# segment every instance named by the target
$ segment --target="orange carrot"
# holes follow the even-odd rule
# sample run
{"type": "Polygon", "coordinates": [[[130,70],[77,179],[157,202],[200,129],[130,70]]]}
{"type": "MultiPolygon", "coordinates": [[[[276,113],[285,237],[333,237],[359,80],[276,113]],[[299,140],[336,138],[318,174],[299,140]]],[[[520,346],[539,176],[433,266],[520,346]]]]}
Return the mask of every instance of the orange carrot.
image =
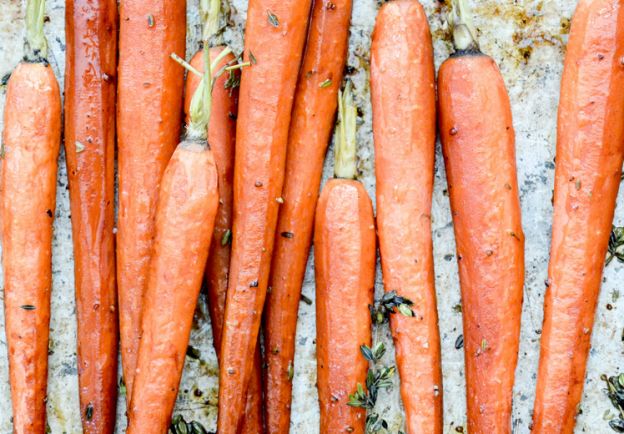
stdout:
{"type": "Polygon", "coordinates": [[[183,71],[170,57],[170,53],[184,54],[185,50],[186,14],[185,0],[120,0],[118,107],[118,143],[119,205],[117,251],[117,271],[119,298],[122,365],[129,398],[132,396],[134,374],[139,343],[142,305],[154,236],[154,218],[159,185],[162,175],[179,139],[182,109],[183,71]]]}
{"type": "Polygon", "coordinates": [[[323,163],[334,121],[337,103],[336,97],[341,83],[346,60],[349,29],[352,5],[352,0],[334,0],[331,8],[323,1],[314,2],[305,54],[299,76],[289,134],[284,185],[282,196],[284,202],[279,212],[269,285],[271,291],[267,296],[265,311],[266,382],[266,419],[268,432],[287,432],[289,428],[292,384],[287,372],[294,362],[297,315],[302,283],[306,267],[312,234],[315,207],[318,197],[323,163]]]}
{"type": "Polygon", "coordinates": [[[395,343],[397,364],[401,380],[401,394],[406,416],[407,433],[442,433],[443,425],[441,358],[434,276],[431,230],[431,211],[436,132],[435,103],[435,80],[431,37],[425,13],[419,2],[410,0],[397,0],[383,5],[378,15],[371,48],[371,90],[376,168],[377,220],[385,290],[394,291],[414,302],[415,316],[391,315],[391,326],[395,343]]]}
{"type": "Polygon", "coordinates": [[[447,173],[447,179],[456,237],[463,310],[468,417],[468,431],[474,433],[511,433],[511,412],[514,378],[518,354],[524,275],[524,243],[516,171],[514,131],[509,99],[502,77],[493,59],[480,53],[463,4],[460,0],[454,6],[455,17],[454,34],[456,53],[441,66],[439,73],[438,84],[440,117],[439,124],[447,173]]]}
{"type": "Polygon", "coordinates": [[[3,253],[5,327],[8,349],[10,383],[13,414],[13,432],[17,434],[41,434],[45,433],[48,343],[50,311],[52,230],[55,210],[56,181],[61,125],[61,106],[59,86],[53,72],[46,59],[47,46],[43,33],[45,6],[44,0],[28,0],[27,5],[27,37],[29,52],[26,60],[18,65],[10,77],[7,89],[0,166],[0,218],[3,253]]]}
{"type": "Polygon", "coordinates": [[[78,366],[81,416],[84,433],[112,433],[115,427],[117,384],[117,357],[118,335],[117,300],[115,281],[114,216],[115,88],[117,43],[116,39],[117,5],[115,0],[100,0],[96,2],[81,0],[69,0],[66,4],[66,25],[67,47],[65,87],[65,151],[67,162],[70,192],[74,251],[78,329],[78,366]]]}
{"type": "Polygon", "coordinates": [[[250,382],[263,305],[265,300],[278,211],[282,191],[288,130],[297,76],[300,64],[310,8],[310,0],[250,0],[246,28],[244,57],[250,64],[242,72],[237,128],[234,182],[234,218],[232,236],[232,254],[221,350],[218,432],[226,434],[235,432],[244,409],[244,393],[250,382]]]}
{"type": "Polygon", "coordinates": [[[604,263],[613,219],[624,153],[624,0],[580,0],[573,18],[562,80],[559,110],[552,243],[544,311],[544,319],[532,433],[572,433],[583,388],[587,358],[604,263]]]}

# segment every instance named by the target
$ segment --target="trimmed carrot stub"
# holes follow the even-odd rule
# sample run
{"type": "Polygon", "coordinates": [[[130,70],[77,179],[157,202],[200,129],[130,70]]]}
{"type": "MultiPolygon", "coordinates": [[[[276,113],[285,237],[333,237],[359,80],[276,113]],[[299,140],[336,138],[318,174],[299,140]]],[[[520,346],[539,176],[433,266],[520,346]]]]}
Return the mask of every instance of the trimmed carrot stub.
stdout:
{"type": "Polygon", "coordinates": [[[279,212],[269,285],[271,291],[267,296],[264,319],[266,356],[266,419],[268,432],[287,432],[290,425],[290,411],[292,396],[292,382],[288,374],[294,363],[295,339],[299,301],[311,241],[315,207],[318,197],[323,163],[334,122],[337,103],[337,95],[341,82],[346,60],[352,0],[334,0],[331,8],[323,1],[314,2],[305,54],[299,76],[289,134],[284,185],[282,196],[284,202],[279,212]]]}
{"type": "Polygon", "coordinates": [[[456,239],[463,309],[468,417],[468,430],[472,433],[511,433],[511,414],[514,377],[518,354],[524,275],[524,244],[515,160],[515,139],[509,99],[502,77],[493,59],[480,52],[463,3],[459,1],[454,4],[454,39],[456,53],[441,66],[438,79],[439,107],[439,123],[456,239]]]}
{"type": "Polygon", "coordinates": [[[167,434],[177,395],[187,349],[198,295],[200,290],[211,241],[218,204],[217,168],[211,151],[206,140],[211,111],[211,92],[213,83],[208,51],[206,47],[206,64],[203,80],[194,95],[190,109],[190,121],[185,138],[175,151],[163,175],[159,195],[155,223],[155,238],[142,319],[142,332],[133,393],[128,414],[128,434],[141,434],[146,433],[167,434]]]}
{"type": "MultiPolygon", "coordinates": [[[[205,275],[209,305],[209,311],[213,333],[214,345],[218,355],[220,350],[230,262],[233,195],[233,180],[236,116],[237,112],[239,71],[233,69],[216,78],[213,90],[211,122],[208,130],[209,140],[217,168],[218,174],[219,203],[205,275]]],[[[248,400],[240,433],[262,433],[262,397],[261,360],[258,347],[257,361],[248,390],[248,400]]],[[[198,74],[188,73],[186,81],[185,96],[185,113],[188,119],[192,96],[200,82],[198,74]]],[[[236,60],[232,54],[225,56],[217,66],[214,62],[225,47],[213,47],[210,51],[211,62],[213,62],[213,70],[218,73],[236,60]]],[[[199,50],[191,59],[190,66],[203,73],[203,50],[199,50]]]]}
{"type": "Polygon", "coordinates": [[[344,93],[340,93],[339,123],[335,142],[336,146],[335,179],[330,180],[322,190],[316,211],[314,242],[315,250],[318,386],[320,409],[320,433],[348,432],[353,433],[364,433],[366,424],[366,410],[347,405],[349,394],[354,392],[357,384],[365,384],[369,362],[360,354],[360,345],[371,345],[371,319],[368,306],[373,304],[376,251],[375,225],[371,201],[362,184],[354,179],[356,174],[356,161],[355,126],[357,113],[348,83],[344,93]]]}
{"type": "Polygon", "coordinates": [[[117,113],[119,193],[118,235],[117,242],[117,274],[119,297],[120,331],[123,374],[129,398],[131,397],[140,335],[142,303],[145,290],[154,235],[154,219],[160,181],[167,164],[179,140],[182,111],[183,71],[170,57],[170,53],[185,54],[186,6],[184,0],[120,0],[118,108],[117,113]]]}
{"type": "Polygon", "coordinates": [[[555,181],[552,243],[544,311],[544,319],[533,423],[533,433],[572,433],[581,396],[592,329],[620,180],[624,151],[624,0],[580,0],[574,15],[565,60],[558,117],[558,134],[555,181]]]}
{"type": "Polygon", "coordinates": [[[401,384],[401,394],[406,416],[406,428],[409,433],[442,433],[442,383],[439,333],[434,276],[431,229],[431,211],[436,132],[435,81],[431,37],[425,13],[419,1],[397,0],[383,5],[377,17],[371,48],[371,90],[376,167],[377,222],[385,290],[394,291],[414,302],[414,316],[392,315],[391,323],[401,384]]]}
{"type": "Polygon", "coordinates": [[[246,25],[244,59],[250,63],[242,71],[237,129],[235,167],[234,174],[234,214],[232,234],[232,253],[221,349],[218,430],[220,434],[234,433],[244,412],[245,394],[240,392],[247,390],[253,369],[262,311],[265,301],[279,205],[283,202],[282,193],[287,141],[293,100],[306,32],[311,0],[250,0],[246,25]]]}
{"type": "Polygon", "coordinates": [[[52,242],[52,232],[55,210],[57,163],[60,144],[61,118],[61,103],[58,83],[47,60],[47,44],[43,34],[45,4],[43,0],[28,0],[26,13],[28,52],[26,60],[18,65],[11,75],[7,88],[0,166],[0,220],[3,252],[2,257],[4,288],[5,329],[8,349],[9,371],[13,416],[13,433],[18,434],[44,434],[46,425],[46,398],[50,309],[52,242]]]}
{"type": "Polygon", "coordinates": [[[117,386],[117,357],[118,335],[117,300],[115,279],[114,216],[115,98],[116,53],[117,45],[117,4],[115,0],[101,0],[94,2],[83,0],[69,0],[66,4],[66,33],[67,39],[65,85],[65,151],[68,169],[74,250],[78,331],[78,366],[81,416],[84,433],[112,433],[115,426],[117,386]]]}

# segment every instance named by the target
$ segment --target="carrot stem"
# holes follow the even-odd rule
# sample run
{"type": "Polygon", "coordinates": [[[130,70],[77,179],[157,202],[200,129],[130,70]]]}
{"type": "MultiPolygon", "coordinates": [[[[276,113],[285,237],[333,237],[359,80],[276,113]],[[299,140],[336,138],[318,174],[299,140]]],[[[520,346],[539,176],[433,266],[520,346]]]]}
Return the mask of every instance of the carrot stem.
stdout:
{"type": "Polygon", "coordinates": [[[27,0],[26,13],[26,20],[27,42],[29,47],[32,51],[33,59],[47,58],[47,42],[44,34],[45,0],[27,0]]]}
{"type": "Polygon", "coordinates": [[[171,53],[170,56],[171,58],[182,66],[190,72],[198,76],[198,77],[203,78],[203,74],[184,59],[176,54],[177,53],[171,53]]]}
{"type": "Polygon", "coordinates": [[[204,41],[208,41],[212,36],[216,35],[219,30],[219,17],[221,10],[221,0],[200,0],[200,12],[202,20],[206,23],[204,28],[203,39],[204,41]]]}
{"type": "Polygon", "coordinates": [[[338,124],[335,130],[334,142],[335,144],[335,166],[334,170],[336,178],[353,179],[356,177],[357,170],[356,153],[356,126],[357,108],[354,103],[351,82],[347,81],[343,90],[340,91],[338,97],[338,124]]]}
{"type": "Polygon", "coordinates": [[[470,13],[470,10],[466,3],[466,0],[453,0],[452,5],[452,20],[451,24],[453,33],[453,43],[456,50],[461,51],[480,51],[474,27],[470,13]]]}

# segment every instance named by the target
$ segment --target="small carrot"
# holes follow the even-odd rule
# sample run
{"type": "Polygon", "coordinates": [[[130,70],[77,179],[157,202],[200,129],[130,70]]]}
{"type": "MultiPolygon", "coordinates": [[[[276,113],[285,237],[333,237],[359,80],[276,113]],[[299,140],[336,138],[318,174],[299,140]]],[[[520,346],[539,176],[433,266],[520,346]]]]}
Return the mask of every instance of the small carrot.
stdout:
{"type": "Polygon", "coordinates": [[[118,144],[119,202],[117,246],[117,274],[119,303],[121,350],[124,379],[128,392],[127,397],[131,397],[139,343],[143,297],[145,291],[154,235],[154,219],[160,181],[167,164],[179,140],[182,110],[184,72],[170,57],[170,53],[184,54],[185,50],[186,16],[186,3],[180,0],[121,0],[120,5],[117,126],[118,144]]]}
{"type": "Polygon", "coordinates": [[[624,153],[624,0],[580,0],[573,18],[562,79],[558,121],[552,243],[545,301],[541,348],[533,422],[533,433],[572,433],[583,388],[587,358],[605,258],[607,251],[620,180],[624,153]]]}
{"type": "Polygon", "coordinates": [[[434,275],[431,229],[431,212],[436,133],[435,80],[432,43],[426,15],[419,2],[410,0],[396,0],[384,4],[378,14],[371,47],[371,92],[375,146],[377,213],[378,232],[385,290],[397,292],[414,302],[415,316],[392,315],[391,322],[401,383],[401,395],[406,417],[407,433],[442,433],[443,423],[441,358],[434,275]]]}
{"type": "Polygon", "coordinates": [[[299,301],[312,235],[315,206],[318,198],[323,163],[334,122],[337,104],[337,95],[341,82],[346,61],[349,29],[352,7],[352,0],[333,0],[331,8],[323,1],[314,2],[306,48],[299,76],[289,134],[284,185],[282,195],[284,202],[279,211],[269,284],[271,291],[267,296],[264,314],[266,358],[266,419],[268,432],[287,432],[290,425],[290,411],[292,396],[292,382],[289,378],[288,371],[294,363],[295,339],[299,301]]]}
{"type": "Polygon", "coordinates": [[[78,367],[81,416],[84,433],[112,433],[115,426],[117,387],[117,357],[118,335],[117,300],[115,280],[114,215],[115,87],[117,44],[117,4],[115,0],[100,0],[96,2],[81,0],[68,0],[66,4],[66,36],[67,40],[65,84],[65,153],[67,161],[71,204],[76,286],[76,302],[78,326],[78,367]]]}
{"type": "Polygon", "coordinates": [[[7,88],[0,166],[0,219],[3,253],[5,329],[8,348],[9,370],[13,416],[13,432],[17,434],[44,434],[46,426],[46,400],[51,280],[52,235],[55,207],[57,160],[60,144],[61,118],[61,103],[58,83],[47,60],[47,44],[43,32],[45,9],[45,0],[28,0],[26,13],[28,54],[25,61],[19,64],[10,77],[7,88]]]}
{"type": "Polygon", "coordinates": [[[356,385],[366,383],[368,363],[360,354],[360,345],[371,345],[371,319],[368,306],[373,304],[376,252],[375,228],[372,203],[362,184],[354,179],[356,174],[356,148],[355,137],[357,110],[353,103],[350,83],[347,83],[344,93],[340,92],[339,123],[335,141],[336,151],[335,172],[336,178],[329,181],[322,190],[316,212],[314,241],[315,249],[318,390],[319,396],[321,433],[336,433],[340,432],[365,433],[366,415],[365,409],[348,406],[349,394],[355,391],[356,385]]]}
{"type": "Polygon", "coordinates": [[[262,311],[265,300],[279,204],[283,202],[282,193],[287,140],[293,100],[306,32],[311,0],[249,0],[244,55],[250,66],[242,69],[236,143],[234,178],[234,214],[232,234],[232,253],[221,349],[218,430],[220,434],[234,433],[244,412],[244,392],[248,388],[253,368],[262,311]]]}
{"type": "Polygon", "coordinates": [[[454,3],[454,34],[455,54],[441,66],[438,77],[439,125],[447,174],[447,179],[456,238],[463,310],[468,418],[468,431],[474,433],[511,433],[511,412],[515,369],[518,355],[524,275],[524,244],[515,160],[515,139],[510,104],[503,80],[494,60],[480,52],[463,0],[454,3]]]}

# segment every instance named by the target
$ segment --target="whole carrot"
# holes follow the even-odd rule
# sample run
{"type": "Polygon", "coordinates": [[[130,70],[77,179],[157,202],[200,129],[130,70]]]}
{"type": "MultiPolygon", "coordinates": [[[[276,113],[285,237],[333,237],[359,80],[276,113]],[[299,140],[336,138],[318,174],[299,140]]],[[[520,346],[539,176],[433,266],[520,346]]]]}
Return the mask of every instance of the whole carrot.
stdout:
{"type": "Polygon", "coordinates": [[[0,166],[0,220],[3,252],[2,257],[4,288],[5,329],[8,348],[9,370],[13,416],[13,433],[18,434],[44,434],[46,425],[47,366],[50,310],[52,230],[55,210],[56,179],[61,126],[61,106],[59,86],[47,59],[47,45],[43,32],[45,5],[44,0],[28,0],[26,13],[28,54],[25,61],[19,64],[11,75],[7,88],[0,166]]]}
{"type": "Polygon", "coordinates": [[[121,0],[120,5],[117,128],[118,142],[119,204],[117,250],[117,278],[118,282],[122,365],[128,396],[132,396],[133,381],[139,343],[141,314],[154,235],[154,219],[160,179],[179,139],[182,110],[183,70],[170,57],[170,53],[184,54],[185,49],[186,9],[184,0],[121,0]]]}
{"type": "Polygon", "coordinates": [[[249,384],[254,363],[251,356],[255,351],[266,292],[279,204],[281,201],[287,140],[292,104],[303,48],[311,0],[250,0],[246,26],[244,56],[250,66],[243,69],[240,91],[240,99],[237,128],[234,180],[234,217],[232,235],[232,255],[221,349],[218,432],[222,434],[235,432],[244,407],[244,392],[249,384]]]}
{"type": "Polygon", "coordinates": [[[542,334],[541,349],[533,423],[533,433],[572,433],[581,396],[594,317],[620,180],[624,150],[624,0],[580,0],[573,18],[562,80],[559,110],[552,241],[542,334]]]}
{"type": "Polygon", "coordinates": [[[468,417],[468,430],[472,433],[511,433],[511,410],[515,368],[517,363],[524,276],[524,242],[516,172],[514,131],[509,99],[503,80],[494,60],[480,52],[463,1],[454,3],[454,42],[457,52],[441,66],[438,78],[439,120],[457,247],[463,311],[468,417]]]}
{"type": "MultiPolygon", "coordinates": [[[[232,224],[234,151],[235,147],[235,134],[238,94],[238,84],[240,77],[238,70],[232,70],[216,78],[213,90],[211,122],[209,129],[209,142],[214,156],[218,174],[219,203],[205,275],[205,280],[208,292],[209,310],[213,332],[214,345],[218,355],[220,350],[229,272],[231,245],[230,241],[232,224]]],[[[262,431],[262,394],[260,348],[256,348],[257,360],[249,387],[247,403],[241,433],[258,433],[262,431]]],[[[200,82],[198,75],[189,73],[187,77],[185,91],[185,113],[188,119],[192,96],[200,82]]],[[[203,50],[199,50],[191,60],[189,65],[203,73],[203,50]]],[[[214,65],[213,70],[220,71],[235,60],[233,54],[226,55],[219,65],[214,65]]],[[[212,63],[224,47],[214,47],[209,51],[212,63]]]]}
{"type": "Polygon", "coordinates": [[[197,90],[191,103],[190,120],[185,138],[175,151],[163,176],[159,193],[155,224],[155,240],[150,266],[142,320],[142,331],[133,392],[130,403],[128,434],[167,434],[178,391],[196,305],[211,241],[218,204],[217,168],[211,151],[208,145],[206,129],[210,122],[212,78],[208,51],[206,47],[207,65],[202,84],[197,90]]]}
{"type": "Polygon", "coordinates": [[[69,0],[66,4],[66,37],[67,41],[65,83],[65,152],[68,168],[74,251],[78,329],[78,369],[80,389],[80,406],[84,433],[112,433],[115,426],[117,383],[117,356],[118,334],[117,299],[115,282],[114,219],[115,89],[117,35],[117,4],[115,0],[101,0],[94,2],[83,0],[69,0]]]}
{"type": "Polygon", "coordinates": [[[366,413],[365,409],[348,406],[349,394],[355,391],[357,385],[366,383],[368,363],[360,353],[360,345],[371,346],[371,319],[368,306],[373,304],[376,252],[375,226],[371,200],[361,183],[355,180],[356,166],[355,126],[357,113],[348,82],[341,100],[335,144],[336,148],[335,179],[330,180],[323,189],[317,205],[314,236],[315,250],[318,391],[320,407],[320,433],[365,433],[366,413]]]}
{"type": "Polygon", "coordinates": [[[282,196],[284,203],[279,211],[269,285],[271,291],[267,296],[264,316],[266,357],[266,419],[268,432],[287,432],[290,425],[290,409],[292,396],[292,382],[288,374],[294,363],[295,339],[300,294],[311,241],[315,206],[318,198],[323,162],[333,126],[337,104],[337,94],[341,83],[346,60],[352,0],[335,0],[329,8],[324,1],[315,1],[312,11],[306,48],[296,90],[288,141],[284,184],[282,196]]]}
{"type": "Polygon", "coordinates": [[[425,13],[419,2],[408,0],[396,0],[383,5],[378,14],[371,47],[371,91],[376,170],[377,220],[385,290],[394,291],[414,302],[415,317],[392,315],[391,323],[401,384],[401,394],[406,416],[406,428],[409,433],[442,433],[442,384],[440,346],[434,277],[431,229],[431,211],[436,132],[435,81],[431,37],[425,13]]]}

